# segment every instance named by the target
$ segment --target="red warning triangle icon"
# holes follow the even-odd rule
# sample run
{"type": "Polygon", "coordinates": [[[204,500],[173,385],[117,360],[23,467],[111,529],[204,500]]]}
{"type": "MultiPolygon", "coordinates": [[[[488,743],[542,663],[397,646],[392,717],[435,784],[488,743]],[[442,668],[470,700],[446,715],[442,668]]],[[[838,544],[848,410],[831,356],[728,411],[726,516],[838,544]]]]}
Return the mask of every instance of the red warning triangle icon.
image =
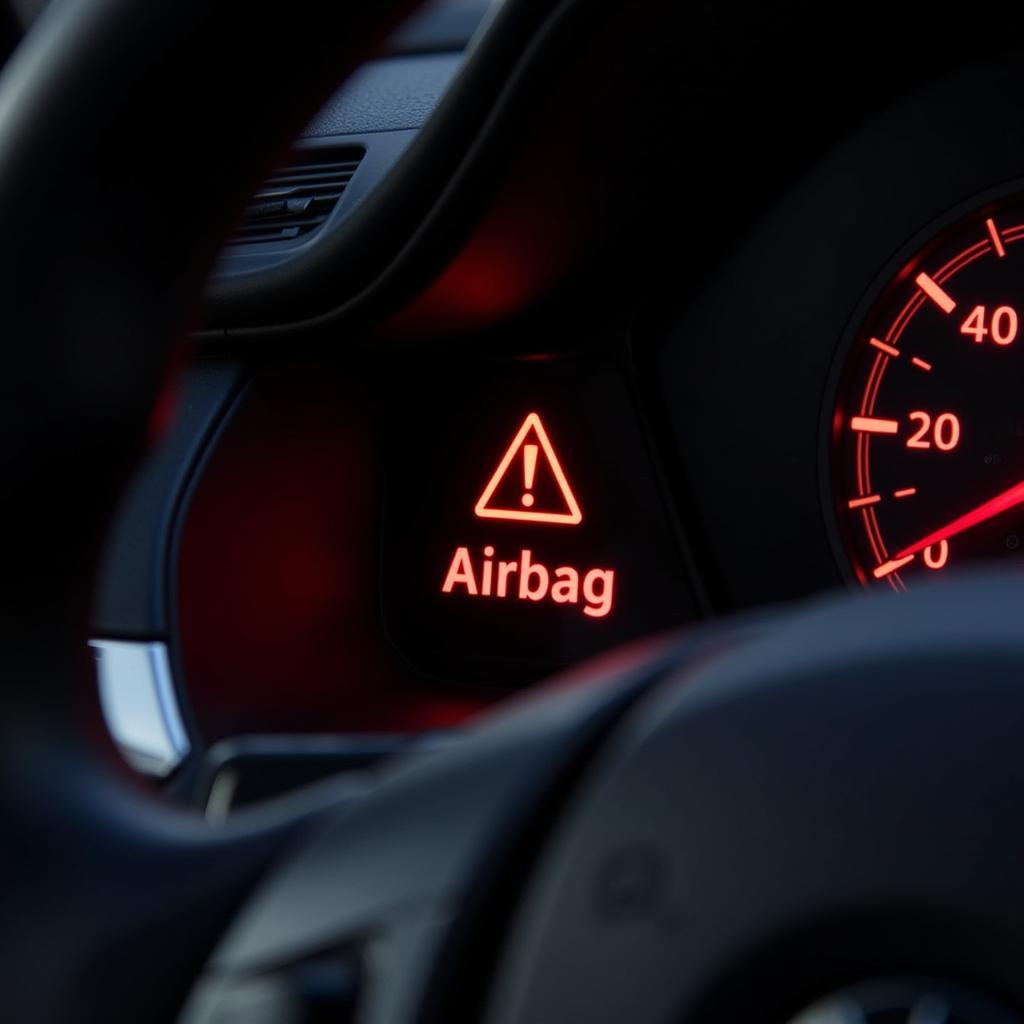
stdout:
{"type": "Polygon", "coordinates": [[[475,506],[475,514],[482,518],[577,525],[582,522],[582,513],[538,414],[532,411],[527,416],[498,465],[475,506]],[[545,491],[544,499],[539,500],[535,491],[545,491]]]}

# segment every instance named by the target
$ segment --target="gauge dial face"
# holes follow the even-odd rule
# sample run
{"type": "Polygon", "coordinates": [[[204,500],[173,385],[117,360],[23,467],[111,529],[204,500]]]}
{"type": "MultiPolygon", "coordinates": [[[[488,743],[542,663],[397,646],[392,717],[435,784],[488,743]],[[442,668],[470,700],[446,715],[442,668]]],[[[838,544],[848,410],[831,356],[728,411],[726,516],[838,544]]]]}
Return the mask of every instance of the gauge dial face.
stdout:
{"type": "Polygon", "coordinates": [[[853,336],[832,422],[834,489],[843,541],[856,577],[864,584],[904,590],[914,582],[983,561],[1021,561],[1024,557],[1024,206],[1017,200],[988,206],[938,232],[887,284],[853,336]]]}

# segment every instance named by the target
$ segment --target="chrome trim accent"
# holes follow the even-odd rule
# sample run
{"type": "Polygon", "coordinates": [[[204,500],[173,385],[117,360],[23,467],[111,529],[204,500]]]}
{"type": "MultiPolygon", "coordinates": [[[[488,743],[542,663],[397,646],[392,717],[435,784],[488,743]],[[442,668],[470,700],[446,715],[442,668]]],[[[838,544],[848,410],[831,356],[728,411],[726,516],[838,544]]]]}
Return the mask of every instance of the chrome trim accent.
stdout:
{"type": "Polygon", "coordinates": [[[184,759],[192,748],[181,715],[173,682],[166,644],[159,642],[108,640],[92,640],[88,643],[95,655],[101,706],[109,732],[127,762],[140,773],[160,778],[167,777],[184,759]]]}
{"type": "Polygon", "coordinates": [[[232,812],[235,795],[240,779],[239,772],[232,768],[226,768],[219,771],[212,783],[207,801],[205,812],[207,819],[214,822],[225,822],[232,812]]]}

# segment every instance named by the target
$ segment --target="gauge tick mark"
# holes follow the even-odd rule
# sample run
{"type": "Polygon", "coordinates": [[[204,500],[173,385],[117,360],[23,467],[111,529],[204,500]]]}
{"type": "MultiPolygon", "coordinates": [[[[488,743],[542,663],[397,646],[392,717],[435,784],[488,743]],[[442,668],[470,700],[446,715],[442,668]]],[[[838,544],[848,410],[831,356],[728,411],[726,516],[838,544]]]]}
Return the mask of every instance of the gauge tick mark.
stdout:
{"type": "Polygon", "coordinates": [[[985,223],[993,245],[993,248],[999,258],[1005,257],[1006,253],[999,231],[992,218],[988,218],[985,223]]]}
{"type": "Polygon", "coordinates": [[[869,339],[869,344],[884,353],[894,358],[898,357],[900,353],[898,349],[874,337],[869,339]]]}
{"type": "Polygon", "coordinates": [[[875,504],[881,502],[881,496],[877,494],[873,494],[853,499],[848,502],[848,508],[854,509],[875,504]]]}
{"type": "Polygon", "coordinates": [[[889,560],[876,567],[873,571],[873,574],[876,579],[881,579],[891,574],[910,562],[915,558],[914,553],[903,557],[889,560]]]}
{"type": "Polygon", "coordinates": [[[926,273],[920,272],[915,279],[917,284],[929,299],[941,308],[947,315],[952,313],[956,307],[956,302],[945,292],[941,286],[926,273]]]}
{"type": "Polygon", "coordinates": [[[850,426],[852,430],[861,432],[887,434],[893,435],[898,433],[899,423],[895,420],[872,417],[856,416],[850,420],[850,426]]]}

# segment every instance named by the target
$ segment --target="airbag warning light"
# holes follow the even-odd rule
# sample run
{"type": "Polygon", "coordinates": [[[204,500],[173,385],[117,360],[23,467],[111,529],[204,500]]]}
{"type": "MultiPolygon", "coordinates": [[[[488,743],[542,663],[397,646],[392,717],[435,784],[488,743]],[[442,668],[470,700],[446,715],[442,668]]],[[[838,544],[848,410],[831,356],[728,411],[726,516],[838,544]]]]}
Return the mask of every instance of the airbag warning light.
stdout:
{"type": "Polygon", "coordinates": [[[534,412],[528,415],[505,453],[475,506],[474,513],[481,518],[542,523],[577,525],[582,522],[582,513],[548,436],[538,414],[534,412]],[[538,478],[538,457],[543,454],[543,473],[550,476],[563,505],[546,508],[536,507],[534,488],[538,478]],[[496,496],[510,484],[516,463],[521,466],[521,488],[511,487],[512,492],[521,489],[521,495],[504,505],[496,501],[496,496]]]}
{"type": "MultiPolygon", "coordinates": [[[[537,602],[548,600],[559,605],[581,605],[583,614],[592,618],[604,618],[613,609],[615,570],[594,568],[585,571],[566,565],[550,568],[534,558],[532,549],[522,547],[516,559],[495,561],[495,546],[486,543],[476,561],[468,546],[456,547],[441,588],[442,593],[537,602]]],[[[487,483],[473,510],[476,517],[524,524],[578,526],[583,520],[582,511],[538,413],[532,412],[527,415],[487,483]]]]}

